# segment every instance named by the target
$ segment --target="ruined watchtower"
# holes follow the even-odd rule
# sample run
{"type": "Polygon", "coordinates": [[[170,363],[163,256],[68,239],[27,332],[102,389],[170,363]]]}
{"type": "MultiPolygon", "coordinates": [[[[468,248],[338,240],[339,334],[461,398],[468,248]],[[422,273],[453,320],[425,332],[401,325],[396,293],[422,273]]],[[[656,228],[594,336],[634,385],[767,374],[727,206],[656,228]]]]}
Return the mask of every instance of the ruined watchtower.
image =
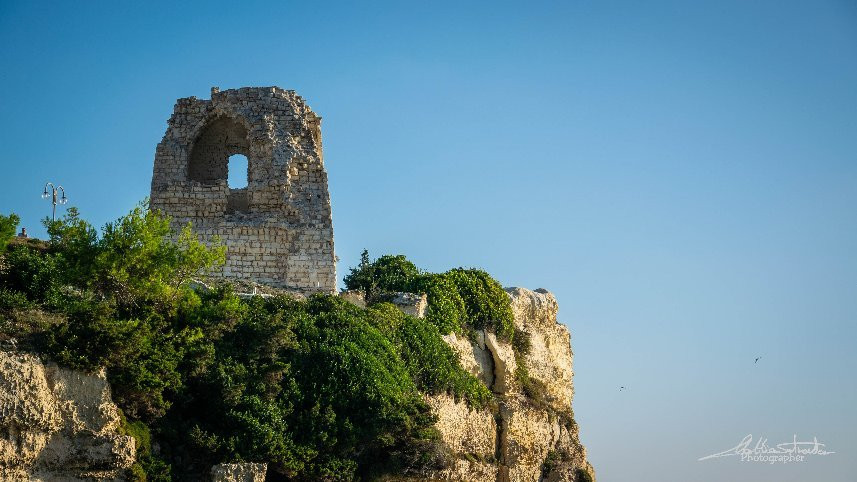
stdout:
{"type": "Polygon", "coordinates": [[[188,223],[208,241],[217,236],[227,245],[227,260],[222,273],[227,278],[254,282],[285,289],[307,292],[335,290],[335,262],[330,200],[323,161],[320,126],[321,120],[295,92],[274,87],[251,87],[221,91],[212,87],[211,101],[191,97],[178,100],[162,141],[157,146],[151,187],[150,206],[172,217],[176,229],[188,223]],[[247,187],[238,189],[230,188],[227,182],[229,156],[241,154],[247,157],[247,187]]]}

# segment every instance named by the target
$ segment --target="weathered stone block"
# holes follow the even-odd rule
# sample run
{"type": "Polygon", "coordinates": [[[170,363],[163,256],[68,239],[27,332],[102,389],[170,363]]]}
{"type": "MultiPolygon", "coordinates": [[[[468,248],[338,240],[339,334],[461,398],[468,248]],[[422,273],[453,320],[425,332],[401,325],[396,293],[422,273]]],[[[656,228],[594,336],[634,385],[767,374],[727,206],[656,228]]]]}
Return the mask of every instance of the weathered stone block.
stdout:
{"type": "Polygon", "coordinates": [[[263,463],[227,463],[213,466],[211,470],[211,477],[212,482],[264,482],[267,470],[267,464],[263,463]]]}

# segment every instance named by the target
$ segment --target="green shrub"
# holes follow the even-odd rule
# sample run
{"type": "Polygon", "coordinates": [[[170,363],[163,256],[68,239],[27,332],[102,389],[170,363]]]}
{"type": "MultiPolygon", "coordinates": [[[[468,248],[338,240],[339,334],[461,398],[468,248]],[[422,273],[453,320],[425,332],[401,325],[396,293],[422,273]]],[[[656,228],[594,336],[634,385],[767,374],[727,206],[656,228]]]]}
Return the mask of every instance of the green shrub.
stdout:
{"type": "Polygon", "coordinates": [[[23,309],[34,308],[37,304],[29,300],[25,293],[7,288],[8,287],[0,287],[0,313],[7,312],[18,309],[23,309]]]}
{"type": "Polygon", "coordinates": [[[152,420],[163,415],[170,405],[169,394],[174,393],[180,388],[182,381],[180,365],[199,344],[204,344],[200,330],[189,328],[178,329],[169,325],[167,321],[155,315],[145,319],[116,319],[109,305],[105,303],[79,303],[70,305],[67,322],[56,326],[42,334],[39,343],[41,350],[51,358],[63,365],[88,371],[106,366],[108,378],[112,385],[114,398],[127,413],[136,418],[152,420]]]}
{"type": "Polygon", "coordinates": [[[593,482],[592,477],[589,472],[582,468],[578,467],[575,471],[575,482],[593,482]]]}
{"type": "Polygon", "coordinates": [[[175,314],[200,305],[199,298],[187,285],[187,281],[223,261],[223,247],[208,247],[200,243],[187,228],[177,235],[170,230],[168,219],[149,211],[141,204],[117,221],[106,226],[101,237],[71,208],[61,220],[45,222],[52,240],[48,250],[37,250],[22,244],[4,255],[3,269],[0,273],[0,311],[6,332],[31,335],[31,342],[45,354],[64,365],[85,370],[106,367],[108,378],[114,386],[114,395],[130,416],[152,420],[164,414],[171,404],[170,399],[182,385],[185,370],[200,368],[211,355],[210,344],[204,341],[202,327],[188,325],[175,314]],[[57,312],[65,322],[56,323],[54,318],[45,321],[30,314],[57,312]]]}
{"type": "Polygon", "coordinates": [[[447,275],[456,287],[459,294],[464,302],[467,319],[472,326],[478,329],[488,328],[493,329],[500,338],[511,340],[514,334],[514,320],[509,297],[500,284],[484,271],[475,269],[459,269],[450,270],[447,275]]]}
{"type": "Polygon", "coordinates": [[[539,409],[547,409],[548,407],[545,395],[547,392],[547,388],[544,382],[530,376],[526,358],[525,355],[530,351],[530,344],[529,335],[524,332],[516,330],[515,336],[521,338],[516,338],[513,342],[513,349],[516,362],[515,377],[521,387],[522,392],[533,406],[539,409]]]}
{"type": "Polygon", "coordinates": [[[558,466],[561,461],[561,456],[557,451],[553,450],[549,450],[542,464],[541,469],[541,477],[544,478],[548,477],[553,470],[558,466]]]}
{"type": "Polygon", "coordinates": [[[528,332],[515,328],[514,330],[514,334],[512,343],[513,351],[518,354],[524,356],[528,355],[530,353],[532,345],[531,344],[531,336],[528,332]]]}
{"type": "Polygon", "coordinates": [[[170,467],[156,454],[152,450],[152,435],[149,427],[141,421],[129,421],[120,410],[121,421],[119,431],[124,434],[132,437],[135,443],[137,460],[129,469],[127,479],[136,482],[159,482],[171,480],[170,467]]]}
{"type": "Polygon", "coordinates": [[[105,225],[94,259],[94,278],[92,282],[100,292],[108,292],[121,303],[130,308],[142,301],[160,308],[168,308],[181,295],[181,291],[192,278],[207,272],[225,261],[225,247],[217,244],[211,248],[198,241],[188,225],[179,233],[175,242],[168,218],[147,209],[141,203],[127,215],[114,222],[105,225]]]}
{"type": "Polygon", "coordinates": [[[373,262],[369,261],[368,251],[364,250],[361,254],[361,262],[356,268],[352,268],[343,280],[348,289],[354,289],[363,291],[368,301],[373,302],[383,293],[402,291],[411,284],[412,280],[419,275],[419,271],[414,264],[409,261],[402,255],[384,255],[373,262]]]}
{"type": "Polygon", "coordinates": [[[147,455],[151,453],[151,435],[150,430],[142,421],[137,421],[129,422],[123,413],[121,416],[120,432],[130,436],[134,439],[136,449],[138,456],[143,455],[147,455]]]}
{"type": "MultiPolygon", "coordinates": [[[[268,462],[270,471],[299,480],[351,480],[363,474],[408,468],[424,463],[423,453],[430,453],[438,435],[433,428],[434,420],[417,387],[427,379],[422,373],[412,374],[413,358],[426,355],[403,350],[402,341],[391,334],[413,321],[381,307],[370,310],[358,308],[335,296],[317,295],[304,302],[282,297],[265,300],[255,298],[245,303],[247,309],[215,344],[215,361],[209,370],[189,380],[187,403],[174,406],[167,418],[173,420],[172,445],[188,445],[191,458],[198,460],[243,460],[268,462]]],[[[449,357],[438,360],[449,365],[449,357]]],[[[438,332],[428,332],[440,339],[438,332]]]]}
{"type": "Polygon", "coordinates": [[[400,291],[402,287],[409,286],[412,280],[419,275],[419,271],[415,265],[409,261],[402,255],[384,255],[377,259],[372,265],[374,278],[377,280],[377,288],[382,291],[400,291]]]}
{"type": "MultiPolygon", "coordinates": [[[[543,479],[548,478],[550,474],[564,463],[567,463],[572,460],[570,456],[567,452],[563,451],[550,450],[545,457],[541,469],[541,478],[543,479]]],[[[574,470],[574,476],[573,480],[576,482],[594,482],[589,472],[582,467],[576,467],[574,470]]]]}
{"type": "Polygon", "coordinates": [[[427,319],[435,325],[444,334],[455,332],[463,333],[470,329],[491,329],[502,339],[511,340],[514,335],[513,315],[509,298],[499,283],[482,270],[457,268],[442,274],[422,273],[402,255],[393,256],[387,255],[370,262],[368,252],[364,250],[359,266],[351,269],[350,274],[344,278],[346,289],[359,289],[365,292],[369,303],[381,300],[384,293],[404,291],[426,294],[428,299],[427,319]]]}
{"type": "Polygon", "coordinates": [[[7,216],[0,214],[0,255],[4,252],[11,238],[15,236],[17,232],[17,227],[21,219],[15,214],[13,213],[7,216]]]}
{"type": "Polygon", "coordinates": [[[402,358],[421,392],[430,394],[449,393],[464,400],[474,408],[485,408],[492,398],[492,394],[485,385],[461,367],[458,356],[448,344],[444,341],[438,328],[428,320],[405,315],[391,304],[379,304],[369,310],[374,316],[374,323],[384,323],[382,330],[398,344],[402,358]]]}
{"type": "Polygon", "coordinates": [[[377,284],[368,252],[365,248],[361,254],[361,260],[357,267],[350,268],[349,274],[344,277],[344,283],[347,289],[352,290],[361,290],[368,298],[370,294],[374,292],[377,284]]]}
{"type": "Polygon", "coordinates": [[[462,333],[467,323],[467,316],[464,302],[455,285],[446,274],[423,274],[414,278],[407,289],[416,293],[426,293],[428,304],[426,315],[426,319],[437,327],[443,335],[453,332],[462,333]]]}
{"type": "Polygon", "coordinates": [[[80,217],[78,210],[74,207],[70,207],[61,219],[52,222],[46,218],[43,221],[48,233],[51,245],[53,251],[62,253],[61,273],[63,280],[69,283],[74,283],[79,280],[89,280],[94,274],[94,262],[99,250],[97,232],[91,225],[80,217]]]}
{"type": "Polygon", "coordinates": [[[3,268],[0,274],[0,287],[23,294],[30,301],[52,307],[61,304],[61,295],[60,291],[62,274],[60,267],[61,263],[59,254],[48,254],[37,251],[25,246],[21,246],[8,252],[3,255],[3,268]]]}

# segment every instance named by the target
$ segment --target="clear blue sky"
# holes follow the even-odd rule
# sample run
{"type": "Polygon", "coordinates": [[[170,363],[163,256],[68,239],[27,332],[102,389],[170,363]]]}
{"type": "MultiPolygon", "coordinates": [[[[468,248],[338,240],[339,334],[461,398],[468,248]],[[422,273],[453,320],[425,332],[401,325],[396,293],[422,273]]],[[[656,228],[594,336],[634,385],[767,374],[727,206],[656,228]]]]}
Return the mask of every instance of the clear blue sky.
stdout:
{"type": "Polygon", "coordinates": [[[575,355],[575,412],[600,482],[721,481],[857,481],[857,97],[857,6],[853,1],[497,2],[22,2],[3,0],[0,4],[0,140],[2,165],[0,212],[16,211],[34,234],[50,205],[39,197],[44,181],[60,182],[85,216],[98,225],[122,215],[148,194],[154,152],[177,97],[208,97],[210,87],[277,86],[297,90],[323,118],[340,279],[365,246],[374,255],[404,252],[423,268],[442,270],[461,265],[484,267],[507,285],[550,288],[560,301],[562,321],[572,329],[575,355]],[[785,467],[697,458],[732,447],[748,433],[776,442],[816,436],[836,454],[785,467]]]}

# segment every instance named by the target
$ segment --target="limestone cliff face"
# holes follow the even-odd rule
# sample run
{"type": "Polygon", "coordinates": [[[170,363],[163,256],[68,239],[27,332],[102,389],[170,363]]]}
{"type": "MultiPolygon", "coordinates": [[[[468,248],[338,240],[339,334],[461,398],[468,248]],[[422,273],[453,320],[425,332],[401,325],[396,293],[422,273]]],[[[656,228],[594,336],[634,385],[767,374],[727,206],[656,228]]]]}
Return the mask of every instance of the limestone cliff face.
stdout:
{"type": "Polygon", "coordinates": [[[40,359],[32,355],[0,350],[0,480],[17,481],[45,481],[124,480],[125,469],[131,466],[135,459],[135,444],[133,438],[119,433],[120,417],[118,409],[111,399],[109,386],[103,373],[88,375],[81,372],[43,364],[40,359]]]}
{"type": "Polygon", "coordinates": [[[428,401],[439,419],[437,425],[444,443],[453,455],[452,465],[422,478],[392,478],[397,481],[516,482],[576,482],[594,479],[594,472],[586,457],[571,410],[573,392],[570,335],[566,327],[557,322],[558,305],[554,296],[545,290],[532,291],[520,288],[509,288],[516,328],[528,334],[531,346],[528,354],[516,360],[511,344],[500,341],[491,332],[479,331],[474,341],[452,334],[445,337],[446,342],[458,352],[463,366],[489,386],[498,395],[499,407],[496,411],[472,410],[463,402],[457,402],[447,395],[428,397],[428,401]],[[519,362],[525,364],[530,380],[525,390],[516,374],[519,362]]]}

